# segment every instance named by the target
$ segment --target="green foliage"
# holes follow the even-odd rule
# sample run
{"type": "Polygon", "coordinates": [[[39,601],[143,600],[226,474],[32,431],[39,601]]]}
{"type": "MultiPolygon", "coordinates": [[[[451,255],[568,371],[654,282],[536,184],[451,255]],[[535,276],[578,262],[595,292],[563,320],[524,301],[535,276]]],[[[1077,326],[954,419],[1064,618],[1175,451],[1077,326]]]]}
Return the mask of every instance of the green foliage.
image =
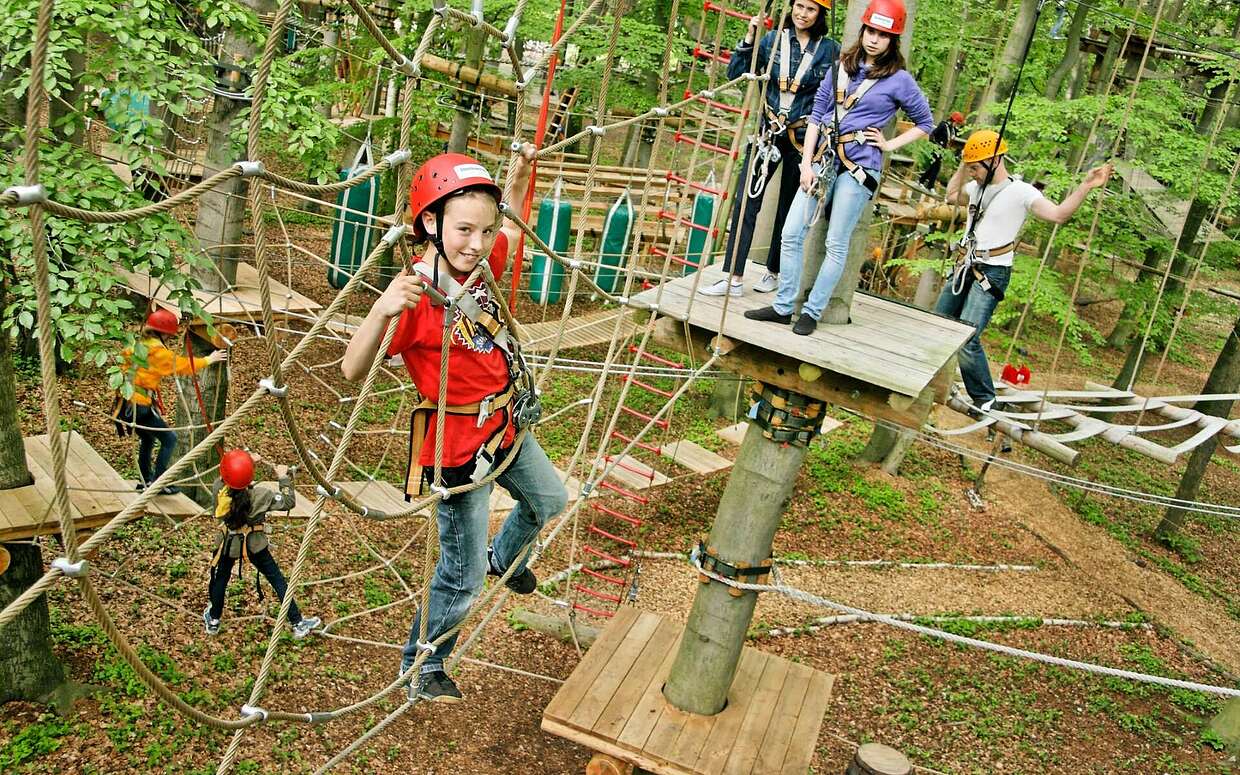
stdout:
{"type": "Polygon", "coordinates": [[[40,715],[37,722],[25,726],[0,749],[0,771],[11,771],[18,766],[55,751],[60,747],[64,736],[70,733],[71,727],[67,722],[49,714],[40,715]]]}
{"type": "MultiPolygon", "coordinates": [[[[1014,267],[1007,295],[1014,299],[1025,300],[1031,298],[1031,314],[1046,316],[1054,320],[1061,329],[1066,323],[1067,329],[1065,342],[1076,352],[1079,358],[1087,363],[1091,362],[1090,348],[1104,341],[1101,334],[1075,311],[1069,291],[1061,274],[1051,269],[1044,269],[1035,290],[1033,286],[1039,267],[1033,262],[1017,262],[1014,267]]],[[[1019,304],[1007,303],[998,306],[992,319],[992,333],[1014,323],[1020,317],[1023,306],[1019,304]]]]}

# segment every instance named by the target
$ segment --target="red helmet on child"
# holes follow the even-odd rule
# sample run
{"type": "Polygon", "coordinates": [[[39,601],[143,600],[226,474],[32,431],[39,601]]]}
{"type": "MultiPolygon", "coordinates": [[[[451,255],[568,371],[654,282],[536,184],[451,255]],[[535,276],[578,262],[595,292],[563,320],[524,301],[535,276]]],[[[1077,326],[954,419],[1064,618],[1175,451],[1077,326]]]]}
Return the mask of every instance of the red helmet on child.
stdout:
{"type": "Polygon", "coordinates": [[[150,312],[146,319],[144,326],[144,330],[150,330],[169,335],[174,335],[178,333],[179,323],[179,319],[175,314],[168,310],[161,308],[157,308],[150,312]]]}
{"type": "Polygon", "coordinates": [[[861,24],[892,35],[901,35],[905,29],[907,18],[906,8],[902,0],[872,0],[862,16],[861,24]]]}
{"type": "Polygon", "coordinates": [[[252,483],[254,474],[254,461],[250,454],[244,450],[234,449],[227,452],[222,456],[219,469],[222,482],[232,489],[245,489],[252,483]]]}
{"type": "Polygon", "coordinates": [[[492,193],[498,203],[502,197],[502,191],[485,167],[472,157],[458,153],[445,153],[433,157],[425,162],[413,176],[410,193],[410,224],[416,237],[422,240],[428,236],[423,226],[421,216],[435,204],[467,188],[480,187],[492,193]]]}

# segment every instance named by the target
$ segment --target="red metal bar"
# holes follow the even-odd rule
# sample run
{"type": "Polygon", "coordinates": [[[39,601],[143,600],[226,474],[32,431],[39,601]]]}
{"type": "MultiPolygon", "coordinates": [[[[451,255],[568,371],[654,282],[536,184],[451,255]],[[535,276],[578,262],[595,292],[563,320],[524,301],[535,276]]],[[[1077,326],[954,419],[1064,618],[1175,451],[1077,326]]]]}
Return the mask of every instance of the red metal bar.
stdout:
{"type": "Polygon", "coordinates": [[[696,140],[678,131],[674,133],[674,141],[699,147],[718,154],[728,156],[733,159],[737,158],[738,153],[732,149],[698,140],[696,140]]]}
{"type": "Polygon", "coordinates": [[[607,507],[596,503],[590,503],[595,510],[613,517],[627,522],[637,527],[643,526],[643,520],[638,519],[607,507]]]}
{"type": "Polygon", "coordinates": [[[636,543],[630,540],[611,533],[600,528],[595,525],[590,525],[587,529],[591,532],[626,546],[631,549],[636,548],[636,543]]]}
{"type": "Polygon", "coordinates": [[[727,199],[727,192],[720,189],[709,187],[702,184],[695,183],[672,172],[668,171],[666,175],[667,180],[684,184],[696,190],[718,196],[724,199],[727,199]]]}
{"type": "Polygon", "coordinates": [[[621,411],[638,418],[648,423],[652,421],[656,425],[661,428],[666,429],[670,427],[669,421],[655,419],[654,416],[644,413],[626,406],[621,406],[621,411]]]}
{"type": "Polygon", "coordinates": [[[627,568],[631,566],[631,560],[623,559],[597,549],[588,544],[583,544],[583,551],[605,560],[616,563],[622,567],[627,568]]]}
{"type": "Polygon", "coordinates": [[[630,382],[636,386],[666,398],[671,399],[674,395],[671,391],[667,391],[636,379],[630,375],[625,375],[622,379],[630,382]]]}
{"type": "Polygon", "coordinates": [[[627,436],[619,431],[612,431],[612,438],[617,438],[627,443],[631,443],[637,446],[657,454],[662,454],[661,447],[654,445],[650,445],[627,436]]]}
{"type": "Polygon", "coordinates": [[[614,612],[608,612],[595,609],[577,603],[573,603],[573,608],[595,616],[610,618],[614,616],[614,612]]]}
{"type": "Polygon", "coordinates": [[[621,468],[648,479],[652,478],[650,469],[639,468],[611,455],[605,455],[603,459],[607,462],[616,462],[617,467],[621,468]]]}
{"type": "Polygon", "coordinates": [[[726,64],[731,60],[731,51],[726,49],[721,50],[718,54],[710,52],[699,45],[695,45],[693,52],[693,57],[726,64]]]}
{"type": "MultiPolygon", "coordinates": [[[[658,356],[653,354],[648,351],[642,350],[641,356],[654,362],[671,367],[681,369],[686,369],[684,365],[676,361],[658,356]]],[[[637,345],[629,344],[629,351],[633,353],[637,353],[639,349],[637,345]]]]}
{"type": "Polygon", "coordinates": [[[649,503],[649,499],[645,498],[605,480],[598,482],[599,487],[611,490],[623,496],[641,504],[645,505],[649,503]]]}
{"type": "Polygon", "coordinates": [[[621,598],[618,596],[593,590],[580,584],[573,584],[574,588],[578,591],[598,599],[618,604],[621,602],[621,598]]]}
{"type": "MultiPolygon", "coordinates": [[[[727,16],[748,21],[752,16],[743,12],[720,5],[707,0],[704,4],[704,10],[708,12],[712,11],[719,12],[727,16]]],[[[771,29],[773,25],[773,20],[769,17],[764,18],[764,25],[767,30],[771,29]]]]}
{"type": "Polygon", "coordinates": [[[584,567],[580,570],[587,575],[592,577],[621,587],[625,586],[626,582],[622,579],[598,572],[588,568],[584,567]]]}
{"type": "Polygon", "coordinates": [[[660,210],[656,216],[661,220],[672,221],[694,230],[705,232],[709,232],[712,237],[718,236],[718,228],[712,229],[706,226],[695,223],[683,217],[672,211],[660,210]]]}
{"type": "Polygon", "coordinates": [[[743,114],[747,117],[748,111],[740,107],[713,100],[700,95],[696,95],[689,89],[685,89],[683,99],[688,99],[692,98],[712,108],[726,112],[737,114],[743,114]]]}

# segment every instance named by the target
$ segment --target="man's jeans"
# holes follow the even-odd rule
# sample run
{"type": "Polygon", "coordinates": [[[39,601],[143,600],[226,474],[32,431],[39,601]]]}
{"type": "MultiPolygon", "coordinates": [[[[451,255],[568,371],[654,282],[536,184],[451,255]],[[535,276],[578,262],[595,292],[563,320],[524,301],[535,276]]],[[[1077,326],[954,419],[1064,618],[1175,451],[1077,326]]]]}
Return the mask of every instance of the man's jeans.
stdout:
{"type": "MultiPolygon", "coordinates": [[[[863,212],[871,198],[869,191],[851,175],[841,171],[835,180],[828,205],[829,221],[826,243],[826,254],[808,298],[801,311],[820,321],[845,267],[852,235],[863,212]]],[[[783,227],[781,238],[781,262],[780,283],[773,307],[781,315],[792,315],[801,283],[805,242],[818,206],[817,199],[798,188],[783,227]]],[[[869,170],[876,179],[879,171],[869,170]]]]}
{"type": "MultiPolygon", "coordinates": [[[[961,293],[953,293],[952,283],[953,275],[948,277],[937,303],[936,312],[975,326],[975,332],[962,348],[959,354],[959,366],[966,389],[974,405],[984,409],[989,409],[988,403],[995,399],[995,390],[989,366],[981,341],[981,336],[998,303],[996,298],[977,284],[972,272],[968,272],[961,293]]],[[[1011,278],[1011,267],[974,264],[976,268],[985,274],[991,284],[1001,291],[1006,291],[1011,278]]]]}
{"type": "MultiPolygon", "coordinates": [[[[430,585],[426,640],[429,644],[461,622],[482,590],[488,567],[487,553],[491,484],[443,500],[438,507],[440,554],[430,585]]],[[[556,471],[532,434],[527,434],[512,464],[496,480],[517,502],[493,541],[494,560],[497,571],[506,570],[509,564],[520,558],[516,573],[524,568],[526,558],[517,556],[550,519],[564,509],[567,503],[567,492],[556,471]]],[[[436,648],[420,668],[421,673],[441,670],[458,639],[455,633],[436,648]]],[[[413,619],[408,641],[402,652],[402,674],[417,658],[421,611],[413,619]]]]}

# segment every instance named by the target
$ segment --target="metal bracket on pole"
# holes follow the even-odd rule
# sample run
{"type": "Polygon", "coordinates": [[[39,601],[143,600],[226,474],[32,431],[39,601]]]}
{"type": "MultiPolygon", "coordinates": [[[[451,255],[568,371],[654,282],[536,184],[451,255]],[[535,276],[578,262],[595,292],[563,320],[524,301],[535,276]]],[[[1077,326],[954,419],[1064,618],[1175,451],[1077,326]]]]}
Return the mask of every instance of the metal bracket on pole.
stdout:
{"type": "MultiPolygon", "coordinates": [[[[743,583],[765,584],[773,568],[770,557],[764,564],[754,566],[747,563],[731,563],[720,558],[716,550],[701,540],[694,552],[695,563],[700,570],[743,583]]],[[[746,591],[734,586],[729,586],[729,593],[734,597],[739,597],[746,591]]],[[[699,573],[699,581],[705,584],[714,580],[705,573],[699,573]]]]}

